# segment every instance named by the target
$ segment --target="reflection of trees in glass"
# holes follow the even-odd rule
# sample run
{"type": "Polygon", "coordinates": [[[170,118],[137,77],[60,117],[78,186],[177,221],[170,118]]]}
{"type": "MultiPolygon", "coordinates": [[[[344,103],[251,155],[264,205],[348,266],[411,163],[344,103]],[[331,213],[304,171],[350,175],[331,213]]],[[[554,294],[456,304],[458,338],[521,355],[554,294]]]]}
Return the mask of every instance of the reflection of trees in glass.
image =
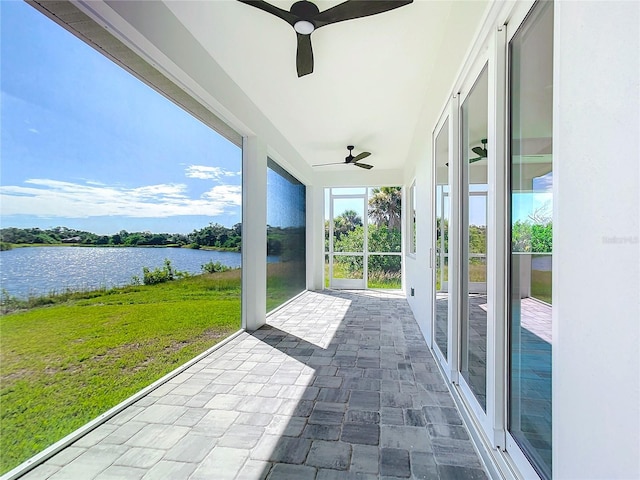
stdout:
{"type": "Polygon", "coordinates": [[[437,248],[441,249],[444,248],[444,253],[448,253],[449,241],[448,237],[449,229],[449,224],[448,219],[444,218],[438,217],[436,223],[437,233],[436,231],[437,244],[437,248]]]}
{"type": "Polygon", "coordinates": [[[401,225],[401,187],[383,187],[373,189],[368,203],[369,207],[368,215],[378,226],[385,225],[392,229],[400,229],[401,225]]]}
{"type": "Polygon", "coordinates": [[[541,224],[533,223],[529,220],[523,221],[518,220],[512,226],[512,251],[517,252],[544,253],[552,253],[552,223],[541,224]]]}

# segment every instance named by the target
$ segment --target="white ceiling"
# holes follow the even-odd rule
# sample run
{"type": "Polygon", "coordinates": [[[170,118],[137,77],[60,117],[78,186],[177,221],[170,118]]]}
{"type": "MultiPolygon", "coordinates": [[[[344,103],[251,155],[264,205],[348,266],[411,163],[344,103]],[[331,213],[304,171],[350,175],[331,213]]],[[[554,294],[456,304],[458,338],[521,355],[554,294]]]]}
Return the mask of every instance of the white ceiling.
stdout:
{"type": "MultiPolygon", "coordinates": [[[[446,100],[464,57],[488,7],[488,2],[480,0],[415,0],[412,4],[378,15],[342,22],[324,27],[313,33],[314,73],[300,78],[296,74],[296,34],[285,21],[254,7],[232,0],[204,1],[179,1],[162,2],[215,62],[309,165],[342,161],[347,154],[346,145],[355,144],[355,154],[366,150],[373,154],[365,161],[374,165],[376,170],[402,168],[407,161],[412,143],[419,136],[430,137],[434,123],[427,123],[429,131],[416,131],[417,125],[424,125],[425,111],[436,119],[446,100]]],[[[107,2],[126,20],[127,10],[132,13],[150,12],[144,21],[153,23],[152,2],[136,2],[135,12],[131,2],[107,2]]],[[[165,21],[162,36],[179,42],[182,33],[165,21]]],[[[321,12],[342,1],[321,0],[316,2],[321,12]]],[[[215,98],[223,90],[200,82],[202,88],[215,98]]],[[[293,1],[271,0],[273,4],[288,11],[293,1]]],[[[181,69],[190,75],[189,58],[182,58],[181,69]]],[[[321,167],[313,171],[340,170],[347,166],[321,167]]],[[[139,17],[131,25],[142,25],[139,17]]],[[[368,171],[353,168],[365,176],[368,171]]],[[[193,64],[194,71],[202,66],[193,64]]]]}

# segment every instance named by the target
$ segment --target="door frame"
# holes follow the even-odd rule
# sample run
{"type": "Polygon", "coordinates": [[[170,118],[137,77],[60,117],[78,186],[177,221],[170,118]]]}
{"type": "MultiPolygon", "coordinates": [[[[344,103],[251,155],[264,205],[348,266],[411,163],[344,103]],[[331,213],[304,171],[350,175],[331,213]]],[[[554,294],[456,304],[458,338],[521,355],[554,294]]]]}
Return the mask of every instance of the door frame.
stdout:
{"type": "Polygon", "coordinates": [[[364,193],[360,194],[333,194],[333,189],[329,187],[329,288],[336,289],[344,289],[363,290],[367,288],[367,282],[368,274],[367,270],[368,230],[368,222],[366,217],[367,211],[368,187],[364,187],[364,193]],[[334,204],[335,200],[349,200],[347,199],[355,200],[362,199],[363,203],[363,211],[362,215],[363,229],[363,250],[360,252],[334,252],[334,204]],[[334,278],[333,273],[334,258],[337,256],[355,256],[363,258],[363,274],[362,279],[354,279],[334,278]]]}

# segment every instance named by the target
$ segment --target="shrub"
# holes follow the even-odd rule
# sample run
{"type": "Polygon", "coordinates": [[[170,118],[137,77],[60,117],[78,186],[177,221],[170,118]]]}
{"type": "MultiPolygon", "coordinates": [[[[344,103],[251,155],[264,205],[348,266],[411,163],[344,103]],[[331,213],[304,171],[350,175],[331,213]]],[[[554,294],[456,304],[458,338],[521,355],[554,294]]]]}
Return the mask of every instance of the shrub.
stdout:
{"type": "Polygon", "coordinates": [[[165,259],[163,267],[152,270],[147,267],[143,267],[143,281],[144,285],[153,285],[173,280],[179,278],[183,278],[190,275],[186,272],[181,272],[174,269],[169,259],[165,259]]]}
{"type": "Polygon", "coordinates": [[[201,268],[204,273],[218,273],[228,271],[232,268],[224,265],[218,261],[214,263],[213,261],[209,261],[208,263],[201,265],[201,268]]]}

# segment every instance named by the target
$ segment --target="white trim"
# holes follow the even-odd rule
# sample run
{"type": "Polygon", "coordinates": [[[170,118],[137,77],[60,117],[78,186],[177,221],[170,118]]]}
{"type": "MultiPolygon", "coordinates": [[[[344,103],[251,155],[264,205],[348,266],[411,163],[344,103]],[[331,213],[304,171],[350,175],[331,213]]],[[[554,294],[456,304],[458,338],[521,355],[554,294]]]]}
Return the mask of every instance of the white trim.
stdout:
{"type": "Polygon", "coordinates": [[[243,141],[242,210],[242,305],[243,327],[250,331],[256,330],[266,323],[266,283],[267,273],[266,268],[267,246],[267,150],[265,142],[260,137],[245,137],[243,141]]]}
{"type": "Polygon", "coordinates": [[[507,29],[503,26],[496,29],[492,38],[489,61],[489,67],[488,153],[489,157],[488,168],[487,219],[488,226],[487,241],[487,252],[491,252],[492,261],[487,263],[487,411],[492,427],[491,441],[493,447],[505,447],[507,392],[507,338],[506,334],[507,280],[507,208],[506,147],[507,143],[506,118],[506,74],[506,63],[507,47],[505,38],[507,29]]]}

